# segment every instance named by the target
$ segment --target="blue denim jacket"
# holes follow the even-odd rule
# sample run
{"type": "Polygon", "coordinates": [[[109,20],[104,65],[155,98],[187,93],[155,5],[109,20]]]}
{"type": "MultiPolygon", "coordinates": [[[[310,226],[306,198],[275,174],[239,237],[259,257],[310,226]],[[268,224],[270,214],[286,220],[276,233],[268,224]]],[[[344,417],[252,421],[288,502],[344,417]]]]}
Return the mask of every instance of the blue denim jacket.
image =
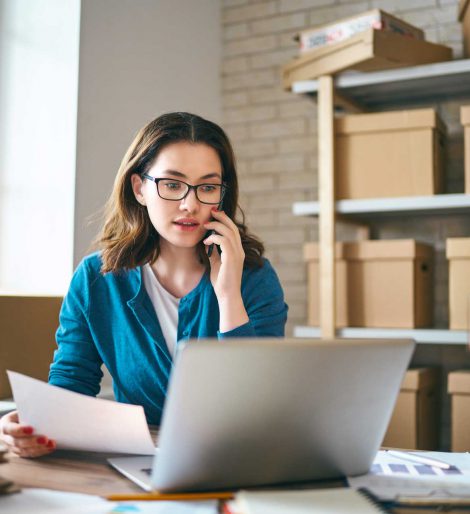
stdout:
{"type": "MultiPolygon", "coordinates": [[[[142,405],[149,423],[159,424],[166,393],[172,361],[153,306],[143,283],[141,268],[102,275],[100,271],[101,263],[100,255],[96,253],[84,258],[75,272],[60,312],[60,325],[56,334],[57,346],[49,375],[49,383],[94,397],[99,392],[102,375],[101,364],[105,364],[113,378],[115,398],[121,402],[142,405]]],[[[242,280],[242,295],[250,322],[224,334],[219,332],[219,312],[218,303],[208,273],[204,274],[199,284],[187,295],[179,300],[178,341],[202,338],[211,338],[283,336],[287,313],[287,306],[284,302],[283,292],[277,276],[269,261],[265,259],[262,268],[244,269],[242,280]]]]}

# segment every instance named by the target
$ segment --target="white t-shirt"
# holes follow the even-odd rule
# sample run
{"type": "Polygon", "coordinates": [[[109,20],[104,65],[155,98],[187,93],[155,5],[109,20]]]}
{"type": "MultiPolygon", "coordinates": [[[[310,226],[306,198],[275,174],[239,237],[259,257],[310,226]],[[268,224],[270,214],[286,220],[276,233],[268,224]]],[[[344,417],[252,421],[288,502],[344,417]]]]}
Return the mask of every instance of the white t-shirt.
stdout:
{"type": "Polygon", "coordinates": [[[153,305],[165,339],[170,355],[174,356],[177,339],[178,317],[178,310],[180,299],[175,297],[164,288],[158,280],[149,264],[145,264],[142,268],[142,272],[144,285],[153,305]]]}

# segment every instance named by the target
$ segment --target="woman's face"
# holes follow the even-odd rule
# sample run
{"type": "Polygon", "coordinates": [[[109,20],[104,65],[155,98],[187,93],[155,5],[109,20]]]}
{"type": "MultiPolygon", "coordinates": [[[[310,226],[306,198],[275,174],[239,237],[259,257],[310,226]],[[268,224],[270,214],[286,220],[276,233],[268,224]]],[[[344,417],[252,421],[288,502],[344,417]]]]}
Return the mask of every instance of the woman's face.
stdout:
{"type": "MultiPolygon", "coordinates": [[[[201,203],[196,197],[195,190],[190,190],[184,199],[175,201],[163,199],[158,195],[156,183],[147,179],[142,180],[140,176],[136,174],[131,177],[134,194],[138,202],[146,206],[152,224],[161,237],[160,242],[162,248],[167,244],[179,247],[189,248],[194,247],[203,239],[207,231],[202,225],[211,219],[211,209],[218,206],[201,203]]],[[[191,185],[206,184],[222,184],[222,166],[217,152],[210,146],[200,143],[177,142],[165,146],[160,152],[147,174],[156,178],[173,179],[186,182],[191,185]]],[[[177,182],[165,184],[160,184],[160,191],[164,194],[164,187],[171,191],[179,187],[177,182]]]]}

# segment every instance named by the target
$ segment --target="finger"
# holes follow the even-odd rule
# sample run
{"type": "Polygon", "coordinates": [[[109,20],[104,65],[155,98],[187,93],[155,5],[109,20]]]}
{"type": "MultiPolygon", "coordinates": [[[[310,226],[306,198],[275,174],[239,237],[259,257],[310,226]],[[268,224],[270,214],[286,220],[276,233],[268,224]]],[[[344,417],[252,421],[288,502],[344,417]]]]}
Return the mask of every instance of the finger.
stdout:
{"type": "Polygon", "coordinates": [[[43,447],[39,447],[24,449],[13,449],[13,452],[17,455],[21,457],[28,458],[34,458],[42,456],[49,454],[54,450],[53,448],[49,448],[46,446],[41,446],[43,447]]]}
{"type": "Polygon", "coordinates": [[[49,439],[44,436],[31,436],[23,438],[17,438],[10,436],[4,436],[3,441],[12,448],[25,449],[37,447],[43,447],[49,445],[49,439]]]}
{"type": "Polygon", "coordinates": [[[218,233],[227,237],[232,237],[234,233],[232,229],[226,225],[220,222],[216,221],[212,221],[204,224],[204,228],[208,230],[214,230],[218,233]]]}
{"type": "MultiPolygon", "coordinates": [[[[204,239],[203,243],[206,245],[215,244],[219,246],[224,250],[225,243],[227,242],[227,238],[221,235],[217,234],[211,234],[210,236],[205,239],[204,239]]],[[[214,253],[213,251],[212,256],[214,253]]]]}
{"type": "Polygon", "coordinates": [[[34,430],[31,426],[18,423],[14,421],[6,421],[3,425],[3,434],[9,435],[15,437],[28,437],[33,434],[34,430]]]}
{"type": "Polygon", "coordinates": [[[20,448],[28,449],[32,449],[38,447],[46,447],[49,441],[47,437],[43,436],[35,437],[30,437],[26,439],[24,438],[15,438],[15,445],[20,448]]]}
{"type": "Polygon", "coordinates": [[[239,229],[235,223],[224,211],[212,210],[211,213],[215,220],[219,221],[228,226],[235,232],[239,233],[239,229]]]}

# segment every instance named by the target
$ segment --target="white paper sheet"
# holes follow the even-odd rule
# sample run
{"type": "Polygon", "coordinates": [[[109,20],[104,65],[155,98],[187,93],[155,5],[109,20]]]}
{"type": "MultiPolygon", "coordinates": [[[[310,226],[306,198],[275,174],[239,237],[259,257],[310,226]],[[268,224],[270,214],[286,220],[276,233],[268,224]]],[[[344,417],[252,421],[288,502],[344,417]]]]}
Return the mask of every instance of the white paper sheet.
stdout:
{"type": "Polygon", "coordinates": [[[435,473],[431,475],[423,475],[416,471],[415,464],[391,456],[386,452],[382,451],[377,454],[374,464],[381,464],[381,473],[372,470],[368,474],[355,477],[348,477],[348,484],[354,488],[365,488],[381,500],[397,501],[401,499],[420,498],[435,499],[470,498],[470,455],[466,453],[420,452],[420,455],[431,457],[445,462],[455,467],[458,473],[454,474],[446,474],[438,468],[432,468],[435,473]],[[400,464],[406,466],[407,472],[400,473],[390,468],[389,464],[400,464]]]}
{"type": "Polygon", "coordinates": [[[91,397],[70,391],[12,371],[7,371],[21,422],[32,426],[37,434],[42,434],[56,441],[58,449],[69,449],[102,452],[114,452],[147,455],[154,455],[155,449],[147,424],[143,408],[139,406],[125,404],[91,397]]]}
{"type": "Polygon", "coordinates": [[[19,493],[6,496],[0,496],[0,513],[5,514],[32,513],[37,514],[90,514],[187,514],[218,514],[217,501],[199,501],[195,502],[183,501],[168,502],[164,501],[153,501],[111,502],[94,495],[90,495],[57,491],[52,490],[31,488],[25,489],[19,493]]]}

